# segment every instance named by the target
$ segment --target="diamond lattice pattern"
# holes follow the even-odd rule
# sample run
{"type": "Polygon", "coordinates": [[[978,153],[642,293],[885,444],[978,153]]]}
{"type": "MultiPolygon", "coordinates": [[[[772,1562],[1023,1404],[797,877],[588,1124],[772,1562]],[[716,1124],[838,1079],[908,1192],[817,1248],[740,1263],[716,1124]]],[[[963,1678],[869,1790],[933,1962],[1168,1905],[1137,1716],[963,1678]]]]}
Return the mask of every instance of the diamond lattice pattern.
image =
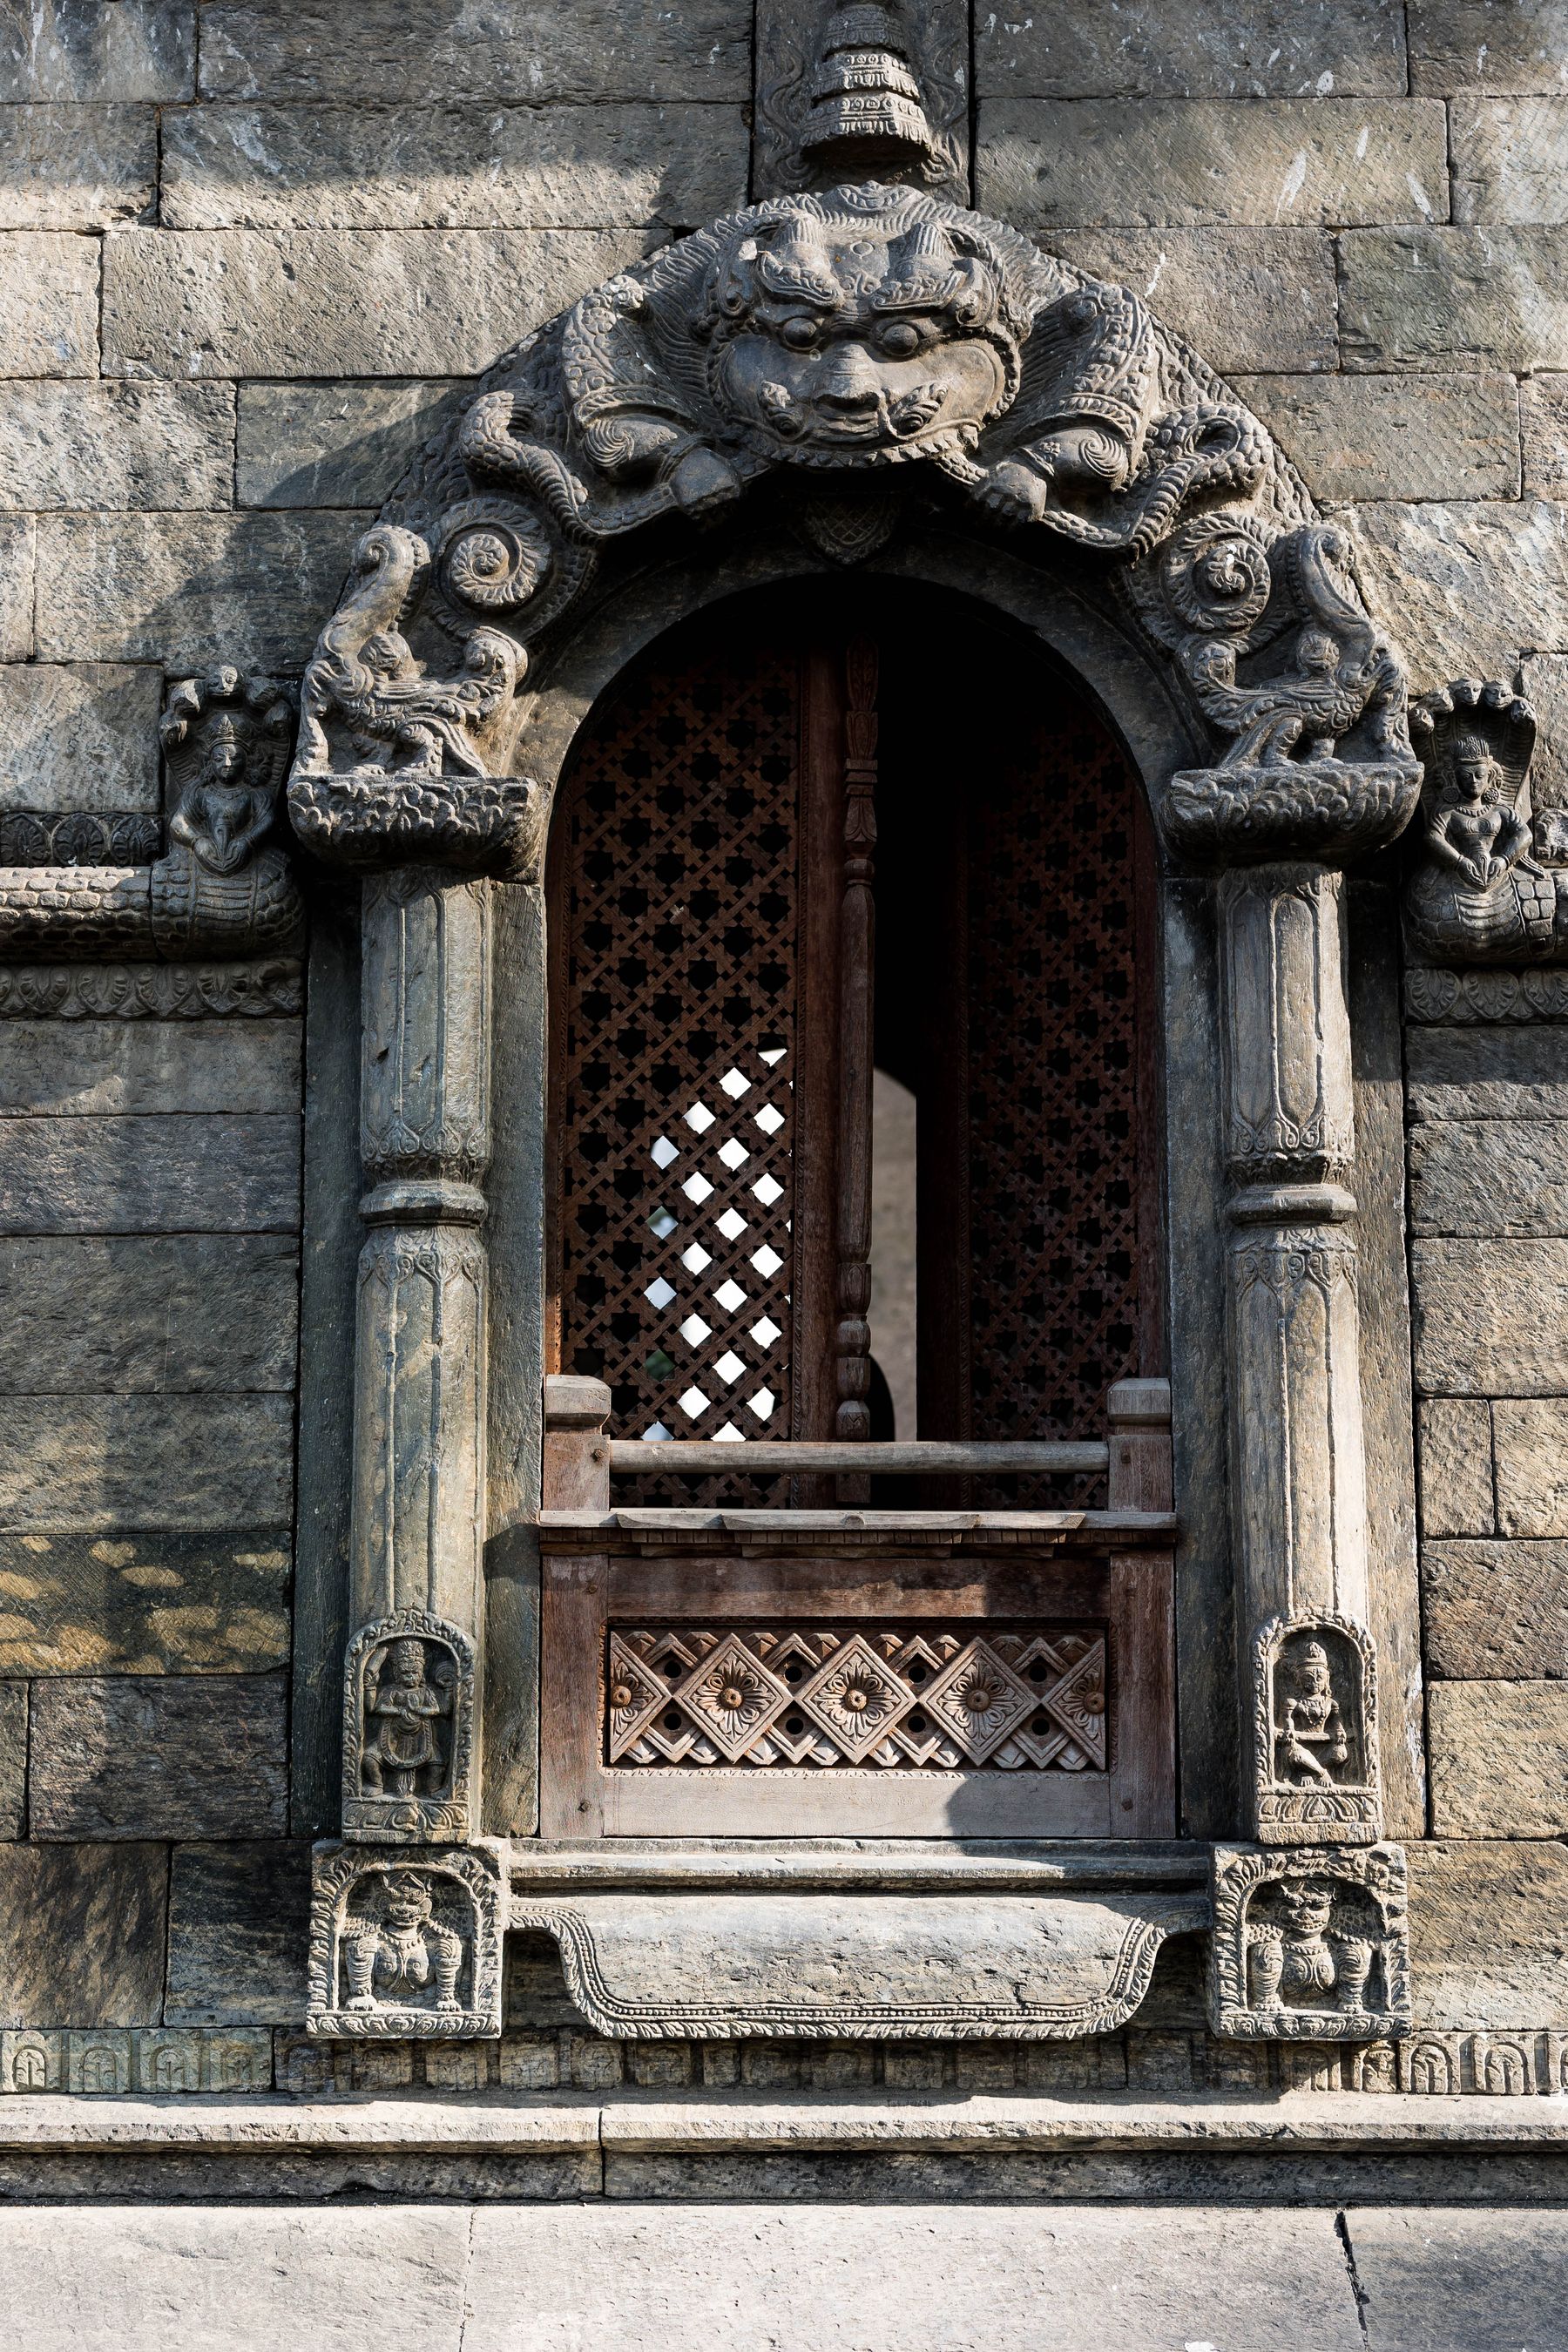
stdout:
{"type": "MultiPolygon", "coordinates": [[[[791,1434],[791,1281],[799,697],[794,656],[753,649],[742,670],[705,658],[679,672],[647,672],[595,734],[573,790],[564,893],[567,952],[561,1192],[563,1367],[608,1381],[616,1435],[737,1441],[791,1434]]],[[[640,1482],[645,1500],[671,1488],[683,1502],[734,1482],[640,1482]]]]}
{"type": "Polygon", "coordinates": [[[926,1626],[751,1627],[719,1632],[678,1626],[613,1629],[606,1639],[605,1761],[620,1767],[871,1767],[887,1769],[1105,1771],[1109,1747],[1104,1631],[1099,1627],[988,1627],[985,1633],[926,1626]]]}

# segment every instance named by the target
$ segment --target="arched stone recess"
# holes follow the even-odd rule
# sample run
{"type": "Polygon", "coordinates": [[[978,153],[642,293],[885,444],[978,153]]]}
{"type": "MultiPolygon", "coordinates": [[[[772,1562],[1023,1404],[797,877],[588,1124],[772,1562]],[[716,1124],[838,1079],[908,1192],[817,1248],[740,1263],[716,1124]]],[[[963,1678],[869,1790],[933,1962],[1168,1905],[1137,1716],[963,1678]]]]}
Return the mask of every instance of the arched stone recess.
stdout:
{"type": "MultiPolygon", "coordinates": [[[[1208,1794],[1184,1817],[1192,1834],[1255,1838],[1258,1866],[1215,1865],[1232,1971],[1212,1996],[1219,2031],[1253,2035],[1401,2029],[1403,1908],[1364,1895],[1383,1823],[1366,1758],[1380,1739],[1369,1693],[1334,1687],[1335,1665],[1382,1636],[1369,1557],[1358,1300],[1356,1151],[1342,868],[1397,835],[1420,792],[1399,659],[1365,610],[1345,533],[1325,522],[1258,421],[1136,297],[1041,254],[1010,230],[919,191],[868,184],[772,199],[682,240],[597,289],[495,364],[368,530],[306,675],[287,807],[299,841],[326,866],[363,873],[362,1209],[345,1634],[426,1613],[475,1652],[470,1844],[532,1826],[534,1513],[540,1506],[544,1023],[542,864],[556,784],[584,717],[629,657],[675,621],[745,589],[847,568],[975,596],[1040,642],[1100,700],[1142,774],[1164,856],[1168,1115],[1185,1135],[1187,1198],[1171,1202],[1178,1502],[1196,1576],[1179,1659],[1184,1744],[1208,1794]],[[1348,1842],[1271,1858],[1279,1784],[1359,1771],[1348,1842]],[[1256,1697],[1259,1634],[1288,1622],[1313,1671],[1256,1697]],[[1323,1920],[1346,1949],[1322,1979],[1323,1920]],[[1315,1624],[1360,1632],[1316,1643],[1315,1624]]],[[[420,1843],[452,1835],[437,1809],[405,1833],[403,1899],[444,1865],[420,1843]]],[[[325,1994],[313,2031],[394,2031],[340,2016],[325,1994]]],[[[500,1862],[481,1889],[489,1936],[506,1900],[500,1862]]],[[[756,2030],[721,2011],[696,2032],[756,2030]]],[[[349,1688],[348,1753],[366,1744],[349,1688]]]]}

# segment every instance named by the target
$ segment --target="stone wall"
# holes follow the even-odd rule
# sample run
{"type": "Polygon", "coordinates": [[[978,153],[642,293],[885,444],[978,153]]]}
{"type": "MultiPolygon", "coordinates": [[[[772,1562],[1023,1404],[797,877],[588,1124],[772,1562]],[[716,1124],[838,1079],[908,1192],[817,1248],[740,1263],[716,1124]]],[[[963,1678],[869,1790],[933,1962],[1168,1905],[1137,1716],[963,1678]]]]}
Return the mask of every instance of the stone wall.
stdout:
{"type": "MultiPolygon", "coordinates": [[[[165,681],[222,659],[297,675],[363,526],[468,373],[628,257],[742,201],[748,185],[752,8],[731,0],[471,7],[439,0],[37,0],[0,25],[0,811],[156,813],[155,723],[165,681]]],[[[163,981],[46,982],[0,968],[0,2026],[36,2029],[51,2084],[217,2089],[271,2080],[324,2088],[334,2063],[293,2039],[301,2011],[306,1841],[290,1832],[287,1719],[300,1156],[300,1005],[276,988],[228,1013],[163,981]]],[[[1568,801],[1568,24],[1554,0],[1153,0],[1110,12],[1048,0],[975,19],[973,199],[1088,268],[1130,283],[1231,379],[1360,543],[1368,590],[1424,689],[1467,669],[1522,686],[1542,712],[1540,791],[1568,801]]],[[[1568,2017],[1562,1834],[1568,1827],[1568,1476],[1560,1466],[1568,1412],[1568,1037],[1562,1024],[1515,1021],[1410,1028],[1410,1194],[1433,1843],[1412,1853],[1418,2021],[1453,2052],[1454,2087],[1494,2088],[1477,2029],[1525,2035],[1531,2087],[1545,2087],[1568,2017]]],[[[424,2080],[458,2090],[475,2062],[517,2085],[689,2080],[690,2052],[623,2052],[578,2032],[548,1982],[523,1968],[499,2053],[425,2051],[424,2080]]],[[[948,2082],[1208,2084],[1217,2066],[1191,1983],[1143,2031],[1080,2055],[915,2053],[948,2082]]],[[[898,2052],[708,2057],[705,2080],[913,2084],[898,2052]]]]}

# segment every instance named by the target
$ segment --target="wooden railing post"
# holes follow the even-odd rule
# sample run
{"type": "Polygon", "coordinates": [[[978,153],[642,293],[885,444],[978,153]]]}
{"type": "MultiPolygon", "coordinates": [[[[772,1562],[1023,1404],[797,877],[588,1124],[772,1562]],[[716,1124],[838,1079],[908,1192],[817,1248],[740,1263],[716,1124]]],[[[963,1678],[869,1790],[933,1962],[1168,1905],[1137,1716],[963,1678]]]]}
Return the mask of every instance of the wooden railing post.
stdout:
{"type": "Polygon", "coordinates": [[[605,1515],[610,1509],[610,1443],[605,1431],[611,1409],[611,1391],[605,1382],[592,1377],[557,1373],[545,1379],[542,1499],[545,1509],[591,1511],[605,1515]]]}
{"type": "Polygon", "coordinates": [[[1173,1487],[1170,1383],[1163,1378],[1135,1378],[1117,1381],[1108,1391],[1109,1456],[1108,1503],[1111,1509],[1165,1512],[1173,1509],[1173,1487]]]}

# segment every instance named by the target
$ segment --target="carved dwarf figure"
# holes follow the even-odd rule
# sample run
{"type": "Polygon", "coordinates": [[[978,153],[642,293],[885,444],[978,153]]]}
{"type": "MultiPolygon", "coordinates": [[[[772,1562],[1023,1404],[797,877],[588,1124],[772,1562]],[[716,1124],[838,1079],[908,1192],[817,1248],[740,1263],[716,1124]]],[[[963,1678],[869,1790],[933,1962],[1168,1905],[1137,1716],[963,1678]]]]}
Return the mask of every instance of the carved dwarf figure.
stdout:
{"type": "Polygon", "coordinates": [[[1333,1692],[1328,1653],[1321,1643],[1311,1643],[1289,1664],[1288,1676],[1292,1687],[1283,1694],[1278,1738],[1278,1770],[1281,1779],[1333,1784],[1336,1767],[1344,1767],[1351,1754],[1346,1728],[1333,1692]]]}
{"type": "Polygon", "coordinates": [[[362,1756],[362,1773],[366,1794],[408,1797],[443,1788],[447,1778],[447,1757],[439,1731],[441,1721],[452,1714],[451,1686],[442,1687],[428,1677],[425,1642],[414,1636],[394,1641],[386,1656],[371,1666],[366,1693],[367,1736],[362,1756]]]}
{"type": "Polygon", "coordinates": [[[417,1872],[397,1871],[386,1875],[381,1895],[381,1920],[361,1919],[352,1923],[342,1940],[349,2011],[366,2012],[380,2007],[428,2007],[446,2012],[458,2011],[458,1985],[463,1959],[462,1939],[436,1916],[431,1890],[417,1872]],[[434,2004],[425,1996],[433,1983],[434,2004]]]}
{"type": "Polygon", "coordinates": [[[1331,1934],[1337,1894],[1332,1881],[1323,1877],[1282,1882],[1277,1893],[1284,1921],[1254,1927],[1248,1933],[1249,1978],[1253,2001],[1258,2010],[1339,2008],[1360,2009],[1373,1961],[1373,1947],[1365,1937],[1331,1934]]]}

